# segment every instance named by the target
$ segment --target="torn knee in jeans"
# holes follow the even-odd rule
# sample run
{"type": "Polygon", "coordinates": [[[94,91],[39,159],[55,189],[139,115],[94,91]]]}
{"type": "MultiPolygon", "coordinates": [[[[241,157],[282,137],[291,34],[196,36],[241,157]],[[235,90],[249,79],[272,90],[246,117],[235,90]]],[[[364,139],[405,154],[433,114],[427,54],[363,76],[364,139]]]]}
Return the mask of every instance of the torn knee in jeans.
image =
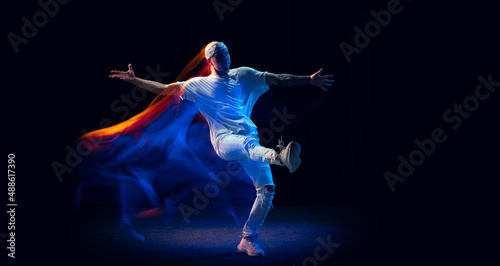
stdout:
{"type": "Polygon", "coordinates": [[[274,195],[275,190],[275,186],[273,185],[265,185],[264,187],[269,191],[273,193],[274,195]]]}
{"type": "Polygon", "coordinates": [[[261,206],[265,208],[269,208],[272,207],[272,202],[275,192],[275,186],[273,185],[267,185],[257,188],[257,195],[258,199],[260,197],[261,206]]]}

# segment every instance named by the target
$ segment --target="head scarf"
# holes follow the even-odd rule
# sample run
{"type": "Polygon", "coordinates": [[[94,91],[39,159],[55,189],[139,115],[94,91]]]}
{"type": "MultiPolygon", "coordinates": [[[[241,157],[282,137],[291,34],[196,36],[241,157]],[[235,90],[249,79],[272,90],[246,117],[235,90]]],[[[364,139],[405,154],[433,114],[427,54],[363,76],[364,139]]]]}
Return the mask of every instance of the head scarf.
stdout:
{"type": "Polygon", "coordinates": [[[209,59],[218,53],[222,51],[226,51],[228,50],[225,44],[221,42],[214,41],[214,42],[209,43],[205,48],[205,57],[207,60],[209,59]]]}

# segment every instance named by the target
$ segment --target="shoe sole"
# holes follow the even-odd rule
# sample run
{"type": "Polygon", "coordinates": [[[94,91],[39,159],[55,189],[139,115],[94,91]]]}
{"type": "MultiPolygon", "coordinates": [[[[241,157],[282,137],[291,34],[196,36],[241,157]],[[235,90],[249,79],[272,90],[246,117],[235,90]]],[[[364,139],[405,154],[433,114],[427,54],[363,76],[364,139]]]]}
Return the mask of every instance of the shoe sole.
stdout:
{"type": "Polygon", "coordinates": [[[257,254],[247,252],[247,250],[243,248],[240,248],[239,245],[237,248],[237,252],[241,253],[245,253],[249,256],[257,257],[258,256],[264,256],[264,254],[259,253],[255,253],[257,254]]]}
{"type": "Polygon", "coordinates": [[[299,157],[301,150],[301,145],[296,142],[291,141],[289,145],[290,145],[290,149],[287,157],[287,161],[291,163],[291,167],[289,168],[290,172],[291,173],[292,173],[299,167],[301,163],[301,159],[299,157]]]}

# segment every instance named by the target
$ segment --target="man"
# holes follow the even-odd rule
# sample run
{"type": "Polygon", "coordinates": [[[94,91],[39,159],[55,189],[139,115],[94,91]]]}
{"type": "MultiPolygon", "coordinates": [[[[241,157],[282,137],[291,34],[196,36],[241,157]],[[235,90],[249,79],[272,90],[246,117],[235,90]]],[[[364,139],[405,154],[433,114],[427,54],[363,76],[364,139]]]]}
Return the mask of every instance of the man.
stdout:
{"type": "Polygon", "coordinates": [[[259,143],[257,128],[250,118],[253,106],[259,97],[269,89],[269,85],[290,86],[311,84],[326,91],[325,86],[331,86],[333,75],[321,76],[322,69],[309,76],[301,76],[286,74],[276,74],[257,71],[248,67],[230,68],[231,61],[227,47],[221,42],[211,42],[205,48],[205,57],[211,69],[211,74],[206,77],[198,77],[182,82],[172,83],[168,85],[135,77],[130,63],[127,71],[112,70],[110,77],[124,80],[153,93],[159,93],[166,90],[194,103],[206,120],[209,126],[211,143],[218,156],[225,160],[235,160],[239,162],[246,173],[251,178],[256,189],[256,198],[248,218],[244,226],[241,241],[237,248],[239,252],[245,252],[250,256],[264,256],[264,252],[257,242],[258,232],[272,204],[275,188],[270,168],[270,164],[286,166],[292,173],[300,166],[300,144],[291,141],[285,148],[281,140],[279,144],[280,151],[263,147],[259,143]]]}

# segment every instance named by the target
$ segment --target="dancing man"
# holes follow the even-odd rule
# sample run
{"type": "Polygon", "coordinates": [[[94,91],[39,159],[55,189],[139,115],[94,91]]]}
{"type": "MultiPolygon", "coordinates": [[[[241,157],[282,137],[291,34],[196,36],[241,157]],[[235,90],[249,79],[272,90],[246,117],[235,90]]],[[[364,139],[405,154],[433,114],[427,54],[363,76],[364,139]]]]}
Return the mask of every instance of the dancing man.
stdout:
{"type": "Polygon", "coordinates": [[[257,127],[250,118],[253,107],[259,97],[269,89],[269,85],[290,86],[311,84],[326,91],[325,86],[332,86],[332,75],[321,76],[322,69],[311,75],[302,76],[287,74],[276,74],[258,71],[248,67],[242,67],[230,69],[231,59],[226,45],[221,42],[211,42],[205,48],[205,57],[211,69],[211,74],[206,77],[198,77],[181,82],[172,83],[168,85],[136,77],[130,63],[127,71],[112,70],[110,77],[124,80],[153,93],[167,92],[193,102],[206,120],[209,126],[211,142],[215,151],[219,157],[225,160],[236,160],[251,179],[256,189],[256,198],[248,218],[243,228],[242,238],[237,248],[238,252],[245,252],[250,256],[264,256],[264,252],[257,242],[258,233],[272,205],[272,200],[275,193],[275,188],[270,167],[271,164],[285,166],[293,173],[301,163],[299,156],[301,148],[297,142],[291,142],[285,147],[282,141],[279,142],[279,151],[261,146],[259,142],[257,127]]]}

